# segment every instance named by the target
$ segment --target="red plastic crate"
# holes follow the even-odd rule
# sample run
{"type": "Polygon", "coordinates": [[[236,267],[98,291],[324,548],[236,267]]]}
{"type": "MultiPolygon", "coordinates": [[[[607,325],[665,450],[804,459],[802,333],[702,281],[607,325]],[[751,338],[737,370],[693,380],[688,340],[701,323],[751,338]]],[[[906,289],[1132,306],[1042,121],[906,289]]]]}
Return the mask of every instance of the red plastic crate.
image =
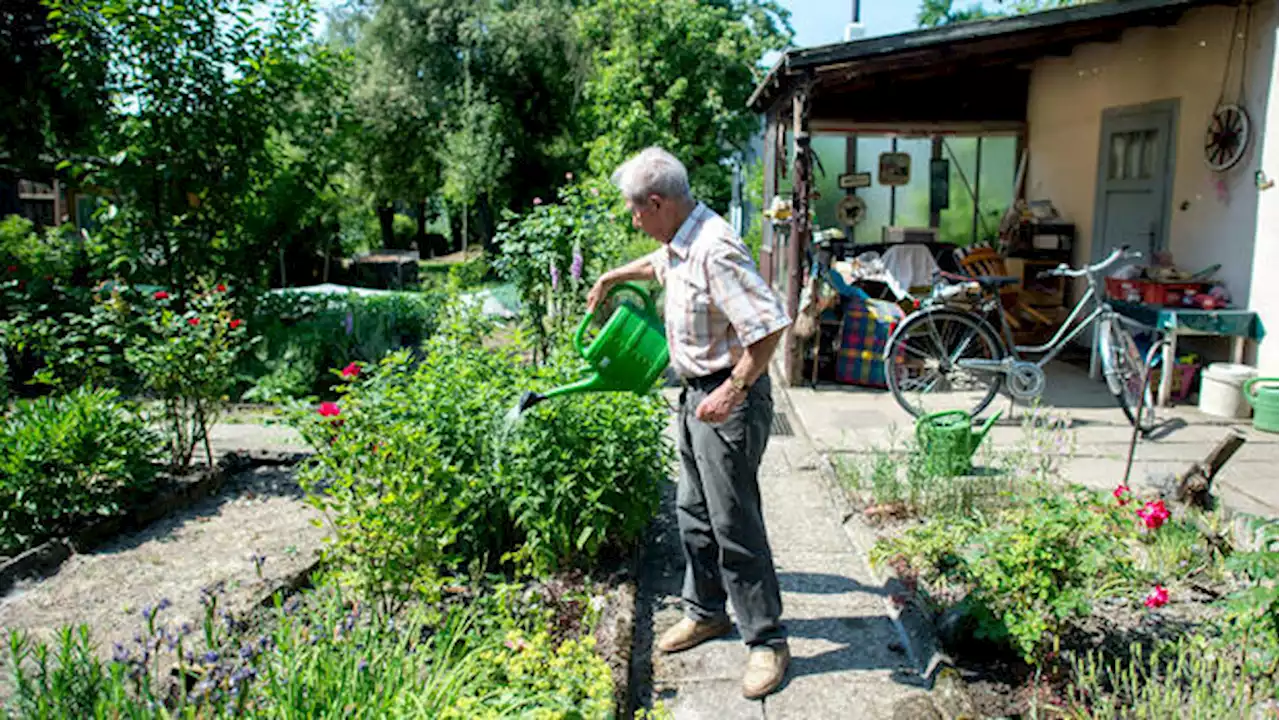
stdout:
{"type": "Polygon", "coordinates": [[[1206,292],[1210,286],[1206,283],[1196,282],[1158,282],[1147,280],[1125,280],[1108,277],[1106,281],[1106,290],[1109,298],[1124,301],[1135,301],[1153,305],[1170,306],[1180,306],[1184,304],[1183,299],[1189,293],[1193,295],[1206,292]]]}

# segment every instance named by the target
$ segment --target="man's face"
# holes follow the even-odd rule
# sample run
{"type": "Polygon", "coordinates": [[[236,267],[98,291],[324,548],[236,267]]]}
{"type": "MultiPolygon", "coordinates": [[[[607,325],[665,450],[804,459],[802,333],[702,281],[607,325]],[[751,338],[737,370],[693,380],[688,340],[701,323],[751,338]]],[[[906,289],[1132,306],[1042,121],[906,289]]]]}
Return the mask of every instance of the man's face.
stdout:
{"type": "Polygon", "coordinates": [[[637,202],[631,199],[626,199],[626,206],[631,215],[633,226],[665,244],[671,240],[670,233],[666,232],[662,209],[664,201],[656,195],[649,195],[645,200],[637,202]]]}

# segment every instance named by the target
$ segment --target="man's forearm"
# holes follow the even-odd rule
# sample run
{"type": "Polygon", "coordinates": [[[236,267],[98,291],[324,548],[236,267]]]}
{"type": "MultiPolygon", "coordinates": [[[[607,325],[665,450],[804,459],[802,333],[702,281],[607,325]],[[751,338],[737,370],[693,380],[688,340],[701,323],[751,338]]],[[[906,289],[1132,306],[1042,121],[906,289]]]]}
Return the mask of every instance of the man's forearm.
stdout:
{"type": "Polygon", "coordinates": [[[770,360],[786,328],[773,333],[747,347],[745,353],[736,364],[733,371],[733,375],[744,380],[747,386],[751,385],[762,375],[767,373],[770,360]]]}
{"type": "Polygon", "coordinates": [[[611,284],[615,284],[619,282],[652,280],[657,277],[654,268],[647,255],[620,267],[613,269],[605,273],[602,279],[611,284]]]}

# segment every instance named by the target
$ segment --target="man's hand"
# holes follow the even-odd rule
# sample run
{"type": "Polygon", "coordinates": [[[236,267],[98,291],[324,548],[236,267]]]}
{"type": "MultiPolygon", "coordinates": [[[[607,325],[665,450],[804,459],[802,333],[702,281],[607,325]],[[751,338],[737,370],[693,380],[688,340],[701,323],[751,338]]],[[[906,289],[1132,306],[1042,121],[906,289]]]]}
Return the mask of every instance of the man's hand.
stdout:
{"type": "Polygon", "coordinates": [[[699,404],[695,411],[695,416],[701,421],[709,423],[718,423],[726,421],[733,409],[745,399],[746,395],[743,391],[738,390],[727,381],[718,387],[699,404]]]}
{"type": "Polygon", "coordinates": [[[612,278],[608,272],[598,278],[589,291],[587,297],[587,303],[586,308],[588,312],[593,312],[599,303],[603,301],[609,291],[617,281],[612,278]]]}

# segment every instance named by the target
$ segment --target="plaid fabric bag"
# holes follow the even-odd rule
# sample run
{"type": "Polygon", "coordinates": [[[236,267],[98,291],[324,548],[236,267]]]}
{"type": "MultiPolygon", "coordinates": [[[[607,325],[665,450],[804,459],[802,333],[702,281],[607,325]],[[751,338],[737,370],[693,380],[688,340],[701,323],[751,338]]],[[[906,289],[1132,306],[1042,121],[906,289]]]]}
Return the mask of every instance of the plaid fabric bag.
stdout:
{"type": "Polygon", "coordinates": [[[848,297],[842,324],[841,341],[836,360],[836,380],[841,383],[883,388],[887,386],[883,355],[886,344],[897,323],[903,319],[904,314],[900,307],[892,302],[872,299],[859,289],[856,294],[848,297]]]}

